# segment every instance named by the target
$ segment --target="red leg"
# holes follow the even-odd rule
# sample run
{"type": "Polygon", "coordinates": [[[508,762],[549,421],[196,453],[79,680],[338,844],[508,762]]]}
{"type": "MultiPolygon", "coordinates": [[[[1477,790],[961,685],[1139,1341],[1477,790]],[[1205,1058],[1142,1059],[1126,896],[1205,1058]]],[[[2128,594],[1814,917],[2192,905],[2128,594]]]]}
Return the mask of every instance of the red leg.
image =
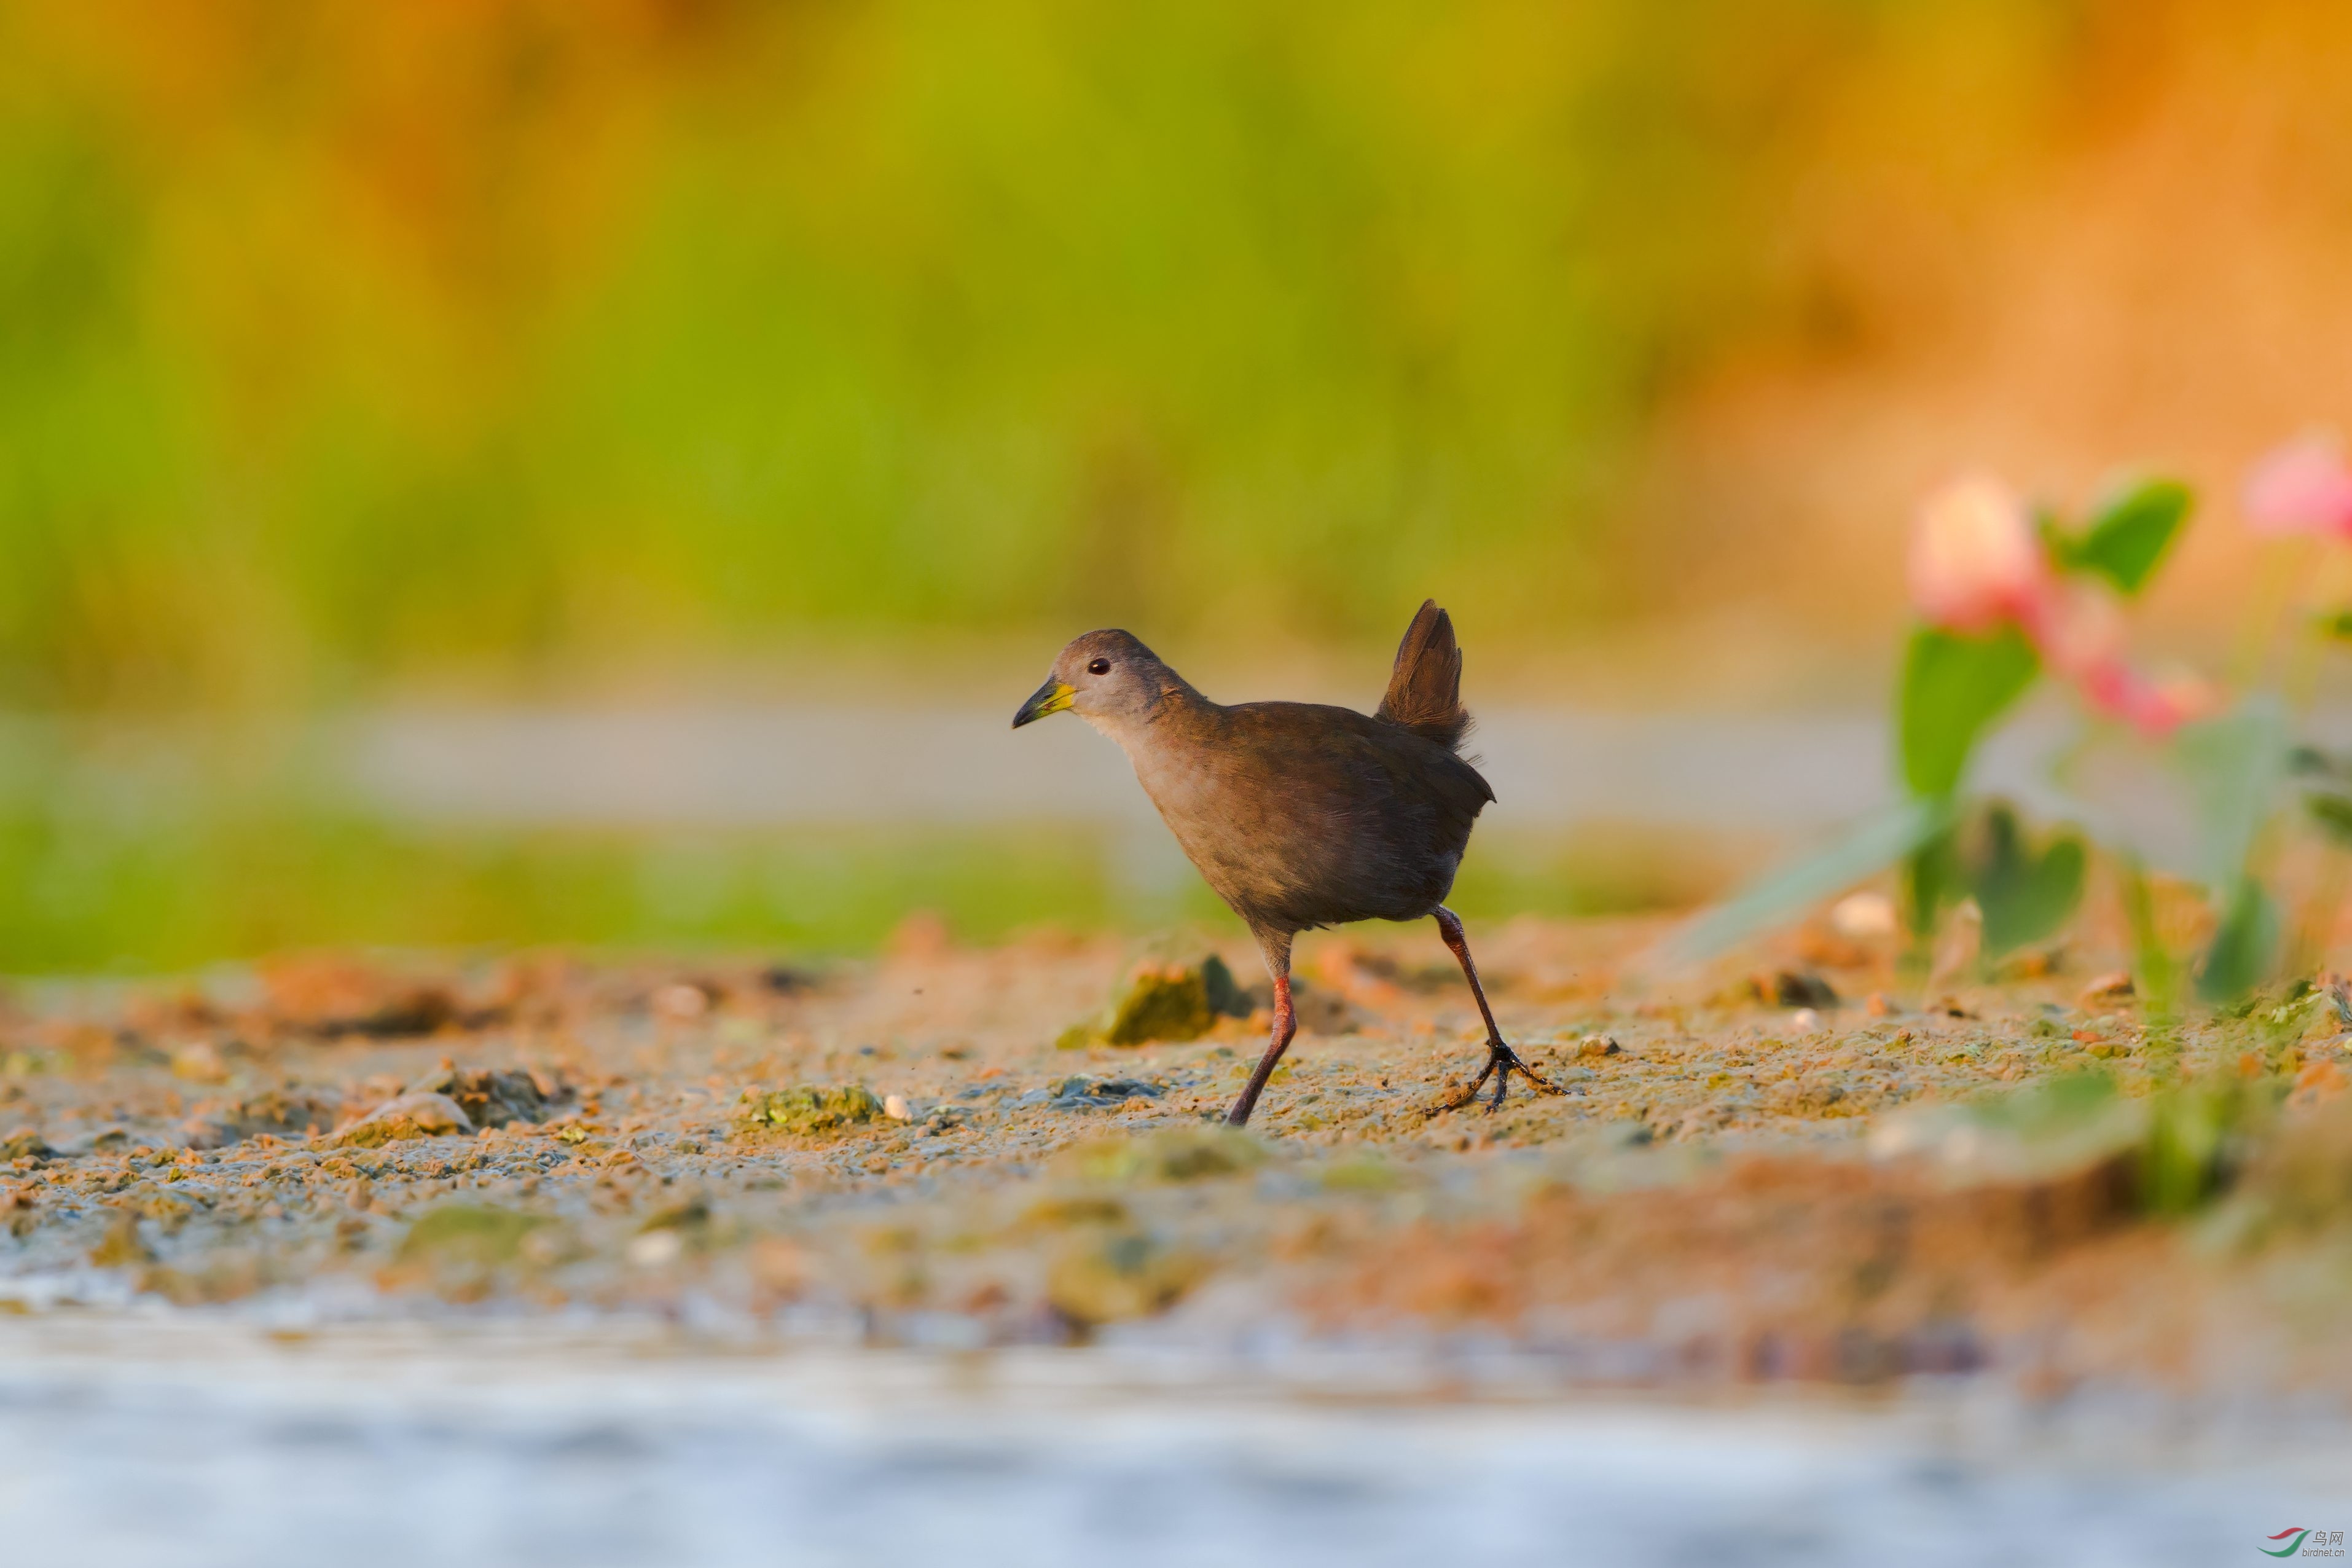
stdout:
{"type": "Polygon", "coordinates": [[[1556,1094],[1564,1092],[1526,1064],[1504,1040],[1485,994],[1467,945],[1466,935],[1457,915],[1442,905],[1433,912],[1443,939],[1456,958],[1466,977],[1487,1031],[1488,1060],[1468,1089],[1449,1096],[1440,1108],[1450,1110],[1473,1102],[1490,1074],[1496,1078],[1495,1093],[1488,1106],[1489,1114],[1504,1102],[1510,1073],[1518,1072],[1538,1089],[1556,1094]]]}
{"type": "Polygon", "coordinates": [[[1296,1021],[1289,971],[1291,938],[1286,934],[1260,933],[1260,940],[1273,984],[1273,1016],[1269,1046],[1239,1098],[1228,1112],[1225,1123],[1235,1128],[1245,1125],[1259,1097],[1296,1032],[1296,1021]]]}

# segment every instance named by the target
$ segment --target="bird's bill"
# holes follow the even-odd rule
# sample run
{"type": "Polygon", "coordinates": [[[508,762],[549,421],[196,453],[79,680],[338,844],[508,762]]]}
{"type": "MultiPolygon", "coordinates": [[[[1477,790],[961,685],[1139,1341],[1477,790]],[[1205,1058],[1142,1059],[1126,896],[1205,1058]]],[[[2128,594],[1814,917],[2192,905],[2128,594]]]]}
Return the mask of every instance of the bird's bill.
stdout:
{"type": "Polygon", "coordinates": [[[1013,720],[1013,728],[1017,728],[1070,708],[1075,693],[1073,687],[1050,678],[1024,702],[1013,720]]]}

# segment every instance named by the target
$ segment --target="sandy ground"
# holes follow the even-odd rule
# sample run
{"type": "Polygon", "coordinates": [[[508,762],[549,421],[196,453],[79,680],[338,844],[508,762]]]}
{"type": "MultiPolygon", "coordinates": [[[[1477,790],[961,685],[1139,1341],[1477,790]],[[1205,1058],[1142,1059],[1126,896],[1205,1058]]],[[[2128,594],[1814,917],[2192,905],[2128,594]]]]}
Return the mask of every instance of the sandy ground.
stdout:
{"type": "Polygon", "coordinates": [[[672,1563],[793,1561],[1190,1562],[2207,1563],[2290,1524],[2348,1524],[2352,1162],[2342,1017],[2325,988],[2231,1016],[2156,1023],[2087,956],[1993,984],[1900,990],[1891,952],[1817,932],[1672,984],[1633,968],[1656,926],[1527,922],[1474,933],[1507,1031],[1564,1092],[1446,1110],[1484,1052],[1466,990],[1430,932],[1325,935],[1302,946],[1304,1033],[1244,1135],[1216,1123],[1257,1055],[1265,1016],[1207,1016],[1200,941],[1131,946],[1050,936],[975,951],[919,919],[867,963],[306,955],[181,981],[19,985],[0,1029],[0,1518],[55,1561],[310,1562],[325,1540],[348,1562],[672,1563]],[[1141,972],[1191,1039],[1106,1045],[1141,972]]]}
{"type": "Polygon", "coordinates": [[[1311,939],[1302,955],[1307,1026],[1244,1136],[1215,1124],[1257,1054],[1263,1018],[1221,1017],[1202,1038],[1126,1047],[1073,1043],[1121,991],[1136,951],[1052,936],[980,952],[917,920],[877,962],[807,972],[768,963],[589,962],[544,953],[465,963],[309,955],[190,983],[21,988],[0,1050],[0,1134],[8,1138],[0,1297],[27,1311],[132,1300],[283,1321],[599,1314],[838,1342],[955,1349],[1138,1338],[1241,1355],[1271,1344],[1493,1345],[1579,1384],[1703,1389],[1783,1383],[1874,1386],[1917,1375],[1987,1374],[2044,1394],[2090,1382],[2241,1396],[2339,1398],[2352,1380],[2332,1329],[2352,1294],[2327,1151],[2344,1075],[2338,1023],[2308,1005],[2282,1026],[2219,1017],[2152,1033],[2128,996],[2084,996],[2089,966],[1901,1001],[1889,953],[1812,935],[1764,963],[1664,985],[1625,970],[1657,931],[1634,923],[1521,924],[1477,935],[1506,1029],[1565,1092],[1515,1091],[1500,1110],[1441,1109],[1483,1053],[1465,987],[1423,931],[1311,939]],[[2179,1079],[2242,1087],[2324,1154],[2251,1157],[2249,1187],[2179,1219],[2149,1218],[2142,1192],[2151,1091],[2179,1079]],[[2114,1103],[2041,1130],[1977,1124],[1953,1107],[2088,1068],[2111,1075],[2114,1103]]]}

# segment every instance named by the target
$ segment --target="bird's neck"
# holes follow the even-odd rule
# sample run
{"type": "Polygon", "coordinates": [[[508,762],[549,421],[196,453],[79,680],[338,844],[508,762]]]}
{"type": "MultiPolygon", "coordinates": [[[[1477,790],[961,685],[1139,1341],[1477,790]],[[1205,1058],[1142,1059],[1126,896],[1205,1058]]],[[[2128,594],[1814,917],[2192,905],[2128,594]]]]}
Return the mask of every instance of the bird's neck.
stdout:
{"type": "Polygon", "coordinates": [[[1140,708],[1089,719],[1097,730],[1120,745],[1132,757],[1173,736],[1195,733],[1223,710],[1218,705],[1209,700],[1172,671],[1165,671],[1151,700],[1140,708]]]}

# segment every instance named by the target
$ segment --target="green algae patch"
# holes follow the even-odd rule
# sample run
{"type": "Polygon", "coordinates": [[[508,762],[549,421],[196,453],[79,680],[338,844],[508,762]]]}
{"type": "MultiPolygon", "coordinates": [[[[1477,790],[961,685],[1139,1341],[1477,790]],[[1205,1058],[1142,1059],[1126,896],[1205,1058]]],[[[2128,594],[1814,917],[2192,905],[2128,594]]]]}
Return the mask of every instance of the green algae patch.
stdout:
{"type": "Polygon", "coordinates": [[[89,1255],[89,1261],[96,1268],[123,1268],[145,1265],[153,1261],[153,1255],[142,1237],[137,1215],[133,1212],[117,1212],[110,1222],[102,1238],[89,1255]]]}
{"type": "Polygon", "coordinates": [[[1131,1046],[1156,1041],[1185,1041],[1199,1037],[1213,1026],[1213,1017],[1199,970],[1139,970],[1117,1002],[1102,1036],[1107,1045],[1131,1046]]]}
{"type": "Polygon", "coordinates": [[[763,1093],[749,1091],[742,1124],[747,1131],[770,1131],[802,1135],[835,1134],[880,1121],[885,1115],[883,1102],[862,1084],[834,1087],[803,1086],[763,1093]]]}
{"type": "Polygon", "coordinates": [[[661,1209],[648,1216],[638,1228],[641,1235],[665,1230],[697,1233],[707,1228],[712,1221],[711,1210],[705,1199],[694,1198],[661,1209]]]}
{"type": "Polygon", "coordinates": [[[183,1268],[157,1265],[142,1269],[137,1285],[142,1293],[158,1295],[176,1306],[188,1307],[223,1304],[248,1298],[272,1282],[267,1260],[258,1251],[242,1248],[210,1257],[194,1267],[183,1268]]]}
{"type": "Polygon", "coordinates": [[[1060,1253],[1049,1267],[1045,1294],[1053,1308],[1076,1325],[1086,1327],[1153,1315],[1175,1304],[1211,1270],[1207,1259],[1190,1250],[1165,1246],[1139,1231],[1124,1230],[1080,1240],[1060,1253]]]}
{"type": "Polygon", "coordinates": [[[1188,1182],[1225,1177],[1251,1170],[1265,1157],[1263,1145],[1244,1131],[1218,1127],[1165,1129],[1141,1137],[1105,1139],[1078,1145],[1063,1155],[1064,1168],[1081,1180],[1115,1185],[1188,1182]]]}
{"type": "Polygon", "coordinates": [[[386,1289],[425,1289],[456,1303],[484,1301],[539,1270],[566,1259],[563,1232],[553,1218],[488,1205],[446,1204],[425,1213],[410,1226],[389,1265],[376,1275],[378,1286],[386,1289]]]}
{"type": "Polygon", "coordinates": [[[1403,1184],[1403,1174],[1395,1164],[1375,1154],[1362,1153],[1339,1160],[1324,1166],[1319,1174],[1319,1182],[1325,1190],[1334,1192],[1382,1193],[1394,1190],[1403,1184]]]}
{"type": "Polygon", "coordinates": [[[1115,1198],[1094,1194],[1051,1195],[1030,1205],[1020,1215],[1019,1227],[1026,1229],[1068,1229],[1089,1226],[1127,1225],[1131,1217],[1127,1205],[1115,1198]]]}
{"type": "Polygon", "coordinates": [[[1148,963],[1137,969],[1099,1023],[1080,1023],[1063,1032],[1055,1043],[1064,1049],[1078,1047],[1098,1042],[1116,1047],[1193,1040],[1208,1033],[1222,1016],[1248,1017],[1255,1004],[1221,958],[1212,954],[1193,967],[1148,963]]]}
{"type": "Polygon", "coordinates": [[[494,1268],[512,1262],[522,1255],[524,1240],[535,1230],[551,1222],[545,1217],[489,1205],[457,1204],[433,1208],[412,1224],[396,1252],[397,1262],[494,1268]]]}

